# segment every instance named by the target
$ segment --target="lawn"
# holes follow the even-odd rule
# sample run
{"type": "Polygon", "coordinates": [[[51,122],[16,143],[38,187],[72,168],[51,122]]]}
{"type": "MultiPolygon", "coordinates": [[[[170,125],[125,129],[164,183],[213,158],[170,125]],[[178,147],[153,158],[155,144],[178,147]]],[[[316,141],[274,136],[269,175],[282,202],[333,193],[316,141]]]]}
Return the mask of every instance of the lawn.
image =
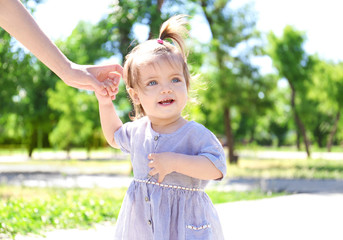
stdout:
{"type": "MultiPolygon", "coordinates": [[[[123,188],[119,189],[72,189],[50,188],[34,188],[6,186],[0,186],[0,235],[4,234],[13,238],[18,234],[26,234],[31,233],[40,234],[44,230],[60,228],[87,228],[92,227],[95,223],[106,222],[114,222],[118,215],[120,208],[126,189],[123,188]]],[[[214,204],[219,203],[266,198],[284,195],[286,193],[265,193],[257,191],[249,192],[221,192],[213,190],[207,191],[214,204]]]]}
{"type": "Polygon", "coordinates": [[[337,161],[321,159],[286,159],[265,159],[261,160],[245,159],[240,159],[238,165],[228,165],[228,176],[235,178],[268,178],[307,179],[343,179],[343,161],[337,161]]]}

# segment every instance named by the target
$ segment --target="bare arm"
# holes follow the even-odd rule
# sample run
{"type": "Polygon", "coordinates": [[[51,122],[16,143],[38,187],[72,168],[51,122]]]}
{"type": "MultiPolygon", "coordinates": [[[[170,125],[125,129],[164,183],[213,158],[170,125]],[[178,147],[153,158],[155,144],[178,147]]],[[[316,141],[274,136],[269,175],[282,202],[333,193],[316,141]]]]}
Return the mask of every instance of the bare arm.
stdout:
{"type": "Polygon", "coordinates": [[[116,113],[115,110],[114,106],[111,101],[111,103],[110,104],[100,103],[99,101],[99,111],[101,123],[102,130],[105,137],[109,145],[115,148],[119,148],[115,141],[114,136],[115,131],[116,131],[123,125],[120,119],[116,113]]]}
{"type": "MultiPolygon", "coordinates": [[[[88,66],[78,65],[70,61],[58,48],[44,33],[35,21],[31,15],[25,8],[19,0],[0,0],[0,26],[3,28],[20,42],[27,48],[41,61],[62,79],[67,84],[74,87],[89,90],[95,90],[102,94],[107,93],[104,89],[104,85],[101,81],[107,78],[108,72],[116,71],[117,65],[96,66],[88,66]]],[[[114,92],[109,95],[114,95],[114,92]]]]}
{"type": "Polygon", "coordinates": [[[165,176],[170,173],[174,171],[191,177],[205,180],[218,179],[222,178],[223,176],[220,170],[218,170],[214,164],[210,160],[204,156],[196,156],[169,152],[163,153],[157,153],[149,154],[148,158],[150,159],[149,166],[152,170],[148,173],[151,175],[159,174],[158,182],[162,182],[165,176]]]}
{"type": "MultiPolygon", "coordinates": [[[[103,96],[97,93],[95,93],[98,100],[99,106],[99,112],[102,130],[105,137],[109,145],[115,148],[119,148],[119,147],[116,143],[114,138],[114,134],[123,124],[116,112],[114,106],[112,102],[111,97],[107,96],[103,96]]],[[[117,88],[114,92],[118,92],[118,88],[119,84],[120,76],[119,74],[112,74],[111,77],[117,88]]],[[[107,80],[103,83],[107,84],[107,80]]]]}

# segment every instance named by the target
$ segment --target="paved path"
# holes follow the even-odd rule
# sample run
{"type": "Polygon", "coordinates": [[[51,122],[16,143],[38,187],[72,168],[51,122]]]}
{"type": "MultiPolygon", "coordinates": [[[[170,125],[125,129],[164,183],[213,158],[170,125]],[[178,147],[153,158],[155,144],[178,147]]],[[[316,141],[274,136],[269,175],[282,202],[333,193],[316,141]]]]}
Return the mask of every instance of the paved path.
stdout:
{"type": "MultiPolygon", "coordinates": [[[[287,151],[255,150],[237,150],[237,152],[241,158],[254,159],[307,159],[307,155],[305,151],[287,151]]],[[[93,159],[123,159],[127,158],[127,155],[116,152],[112,150],[113,151],[96,152],[98,151],[91,152],[90,156],[84,151],[71,151],[69,156],[71,159],[75,159],[84,160],[90,157],[93,159]]],[[[63,151],[48,151],[44,150],[43,152],[35,151],[34,150],[32,158],[36,160],[59,159],[67,159],[67,153],[63,151]]],[[[311,152],[311,158],[314,159],[341,160],[343,160],[343,152],[311,152]]],[[[0,162],[9,162],[28,161],[30,160],[25,153],[14,153],[7,156],[0,156],[0,162]]]]}
{"type": "MultiPolygon", "coordinates": [[[[4,168],[0,168],[3,170],[0,175],[0,184],[11,185],[16,185],[32,187],[68,187],[91,188],[96,187],[107,188],[128,187],[133,178],[131,177],[123,175],[109,174],[68,174],[60,172],[56,172],[38,171],[34,172],[12,171],[4,171],[4,168]]],[[[303,193],[343,193],[343,180],[300,179],[276,179],[242,178],[227,178],[220,182],[212,181],[208,187],[209,188],[214,188],[225,191],[245,191],[258,190],[276,192],[303,193]]]]}
{"type": "Polygon", "coordinates": [[[237,202],[218,205],[216,207],[220,215],[224,228],[226,239],[233,240],[276,240],[301,240],[308,239],[315,240],[319,239],[342,240],[343,238],[342,224],[343,208],[343,194],[299,194],[262,200],[237,202]]]}
{"type": "MultiPolygon", "coordinates": [[[[287,196],[251,201],[245,201],[221,204],[216,205],[223,227],[225,239],[230,240],[291,240],[303,240],[305,239],[318,240],[328,239],[333,240],[343,240],[342,224],[343,208],[343,194],[297,194],[287,196]]],[[[113,239],[114,226],[109,226],[99,225],[96,229],[84,230],[58,230],[46,233],[46,238],[38,237],[28,237],[18,236],[15,240],[58,240],[62,239],[66,240],[73,239],[92,240],[96,239],[107,240],[113,239]]]]}
{"type": "Polygon", "coordinates": [[[221,183],[211,182],[211,184],[217,184],[216,188],[220,190],[233,191],[242,191],[261,190],[265,192],[271,191],[272,192],[304,193],[343,193],[343,180],[327,179],[286,179],[272,178],[268,179],[262,178],[229,178],[221,183]]]}

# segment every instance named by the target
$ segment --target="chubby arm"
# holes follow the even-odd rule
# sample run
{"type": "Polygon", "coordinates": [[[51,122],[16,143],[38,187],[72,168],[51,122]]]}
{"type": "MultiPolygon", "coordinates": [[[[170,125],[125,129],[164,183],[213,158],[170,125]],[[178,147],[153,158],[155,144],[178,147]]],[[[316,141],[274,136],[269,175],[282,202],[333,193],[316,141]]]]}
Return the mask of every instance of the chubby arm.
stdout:
{"type": "Polygon", "coordinates": [[[148,174],[152,176],[156,174],[159,174],[158,182],[162,182],[166,175],[174,171],[191,177],[200,179],[204,180],[219,179],[223,177],[222,173],[207,157],[199,155],[190,155],[168,152],[162,153],[155,153],[149,154],[148,158],[150,159],[148,166],[153,169],[148,174]]]}
{"type": "Polygon", "coordinates": [[[99,102],[99,111],[101,123],[102,130],[105,137],[109,145],[110,145],[115,148],[119,148],[115,141],[114,136],[115,131],[116,131],[123,125],[122,122],[116,113],[114,106],[112,102],[108,104],[99,102]]]}
{"type": "Polygon", "coordinates": [[[0,26],[3,28],[20,42],[28,49],[41,61],[64,81],[67,85],[82,89],[99,91],[98,92],[103,95],[108,94],[112,96],[116,94],[108,91],[111,89],[104,89],[104,85],[101,81],[106,79],[109,72],[118,71],[119,66],[115,64],[111,65],[95,66],[78,65],[69,60],[49,38],[45,34],[38,25],[30,14],[19,0],[0,0],[0,26]]]}
{"type": "MultiPolygon", "coordinates": [[[[116,143],[114,138],[114,134],[123,124],[116,112],[110,96],[103,96],[95,92],[95,94],[98,100],[99,106],[99,112],[102,130],[105,137],[109,145],[110,145],[115,148],[119,148],[119,147],[116,143]]],[[[112,90],[117,93],[119,84],[120,76],[119,74],[113,74],[111,77],[114,79],[110,81],[115,83],[116,89],[112,90]]],[[[108,84],[108,80],[105,80],[104,83],[105,85],[108,84]]]]}

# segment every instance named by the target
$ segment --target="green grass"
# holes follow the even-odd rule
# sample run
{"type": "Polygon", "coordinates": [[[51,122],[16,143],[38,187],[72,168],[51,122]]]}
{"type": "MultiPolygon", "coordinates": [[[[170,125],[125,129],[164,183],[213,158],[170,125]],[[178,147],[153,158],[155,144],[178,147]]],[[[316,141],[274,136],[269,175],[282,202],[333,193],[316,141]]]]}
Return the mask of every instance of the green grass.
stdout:
{"type": "MultiPolygon", "coordinates": [[[[254,144],[250,144],[246,145],[237,145],[236,148],[238,150],[243,150],[262,151],[271,151],[290,152],[296,152],[298,151],[296,146],[283,146],[279,147],[275,146],[262,146],[254,144]]],[[[327,148],[326,147],[322,148],[324,147],[321,148],[315,145],[312,145],[310,148],[311,152],[327,152],[327,148]]],[[[332,146],[331,151],[332,152],[342,152],[342,146],[334,145],[336,146],[332,146]]],[[[299,151],[305,152],[305,146],[301,146],[301,150],[299,151]]]]}
{"type": "Polygon", "coordinates": [[[343,161],[337,161],[318,159],[306,159],[302,160],[296,159],[283,160],[271,159],[260,160],[246,159],[240,159],[238,165],[228,165],[228,176],[232,177],[253,178],[283,178],[292,179],[296,178],[309,179],[343,179],[343,161]]]}
{"type": "Polygon", "coordinates": [[[14,238],[16,234],[38,233],[49,228],[66,228],[89,227],[96,223],[107,221],[114,221],[118,215],[122,200],[124,196],[126,189],[114,189],[110,190],[106,189],[72,189],[44,188],[6,187],[2,186],[0,190],[0,233],[8,235],[14,238]]]}
{"type": "MultiPolygon", "coordinates": [[[[71,189],[49,188],[37,188],[0,186],[0,235],[4,234],[13,238],[18,234],[24,235],[29,233],[40,234],[44,230],[60,228],[88,228],[99,222],[114,222],[118,215],[119,211],[126,189],[71,189]]],[[[211,189],[208,193],[214,204],[219,203],[247,200],[251,200],[283,195],[284,194],[271,194],[254,191],[255,192],[219,192],[211,189]]]]}
{"type": "MultiPolygon", "coordinates": [[[[28,150],[24,147],[26,146],[21,147],[13,146],[8,146],[0,145],[0,156],[13,155],[15,154],[26,155],[28,154],[28,150]]],[[[116,149],[109,147],[102,147],[104,148],[91,149],[91,154],[98,153],[98,152],[105,153],[103,152],[110,153],[118,153],[122,152],[118,149],[116,149]]],[[[64,151],[51,148],[42,148],[40,149],[34,149],[34,150],[33,154],[38,153],[63,153],[67,153],[64,151]]],[[[83,148],[73,148],[70,153],[87,153],[87,150],[83,148]]]]}
{"type": "Polygon", "coordinates": [[[232,202],[250,200],[255,200],[274,197],[287,195],[283,192],[281,193],[276,193],[268,192],[266,193],[258,190],[246,192],[238,192],[234,191],[226,192],[221,192],[213,190],[209,190],[207,191],[206,191],[209,196],[214,204],[224,203],[228,202],[232,202]]]}

